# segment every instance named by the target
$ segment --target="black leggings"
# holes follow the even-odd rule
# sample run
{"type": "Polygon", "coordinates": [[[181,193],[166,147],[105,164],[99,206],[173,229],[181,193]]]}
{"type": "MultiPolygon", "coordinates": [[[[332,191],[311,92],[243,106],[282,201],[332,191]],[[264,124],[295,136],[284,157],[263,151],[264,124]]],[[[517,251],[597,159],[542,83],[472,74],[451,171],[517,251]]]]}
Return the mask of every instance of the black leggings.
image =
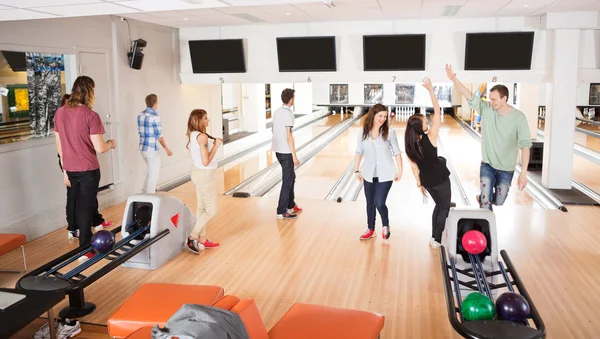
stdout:
{"type": "Polygon", "coordinates": [[[445,223],[449,213],[451,201],[451,186],[449,178],[441,184],[430,188],[426,188],[436,205],[433,212],[432,219],[432,237],[439,243],[441,243],[441,238],[445,227],[445,223]]]}

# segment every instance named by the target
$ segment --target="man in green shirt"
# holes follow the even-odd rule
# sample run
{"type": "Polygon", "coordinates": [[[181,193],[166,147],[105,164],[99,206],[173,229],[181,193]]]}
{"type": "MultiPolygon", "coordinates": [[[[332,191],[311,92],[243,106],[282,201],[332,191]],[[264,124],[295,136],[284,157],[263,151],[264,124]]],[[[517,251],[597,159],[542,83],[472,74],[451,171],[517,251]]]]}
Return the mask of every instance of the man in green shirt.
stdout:
{"type": "Polygon", "coordinates": [[[483,100],[475,95],[458,80],[450,65],[446,65],[446,72],[448,77],[462,94],[468,100],[470,107],[477,111],[481,117],[481,131],[482,161],[480,169],[480,185],[481,193],[477,198],[481,208],[487,208],[492,210],[492,205],[500,206],[506,200],[516,166],[519,148],[521,151],[521,159],[522,169],[517,181],[519,190],[523,190],[527,184],[527,171],[532,143],[526,116],[520,111],[507,104],[509,92],[505,85],[497,85],[491,88],[489,95],[489,102],[483,100]]]}

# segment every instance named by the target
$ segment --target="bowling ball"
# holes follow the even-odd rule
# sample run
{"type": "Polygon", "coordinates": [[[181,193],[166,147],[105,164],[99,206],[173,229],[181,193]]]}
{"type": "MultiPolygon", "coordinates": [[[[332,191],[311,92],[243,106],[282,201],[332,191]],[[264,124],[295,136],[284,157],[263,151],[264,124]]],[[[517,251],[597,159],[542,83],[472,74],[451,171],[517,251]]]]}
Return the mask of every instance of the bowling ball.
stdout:
{"type": "Polygon", "coordinates": [[[470,230],[465,233],[462,238],[462,246],[468,253],[472,254],[477,255],[481,253],[486,249],[487,245],[487,240],[485,236],[482,232],[475,230],[470,230]]]}
{"type": "Polygon", "coordinates": [[[391,112],[390,115],[391,117],[395,117],[396,113],[395,112],[391,112]]]}
{"type": "Polygon", "coordinates": [[[461,308],[461,312],[465,320],[469,321],[480,320],[489,320],[494,318],[495,312],[495,307],[494,303],[491,299],[484,295],[477,292],[475,292],[468,295],[462,302],[461,308]]]}
{"type": "Polygon", "coordinates": [[[513,292],[505,292],[497,298],[496,302],[496,306],[497,314],[499,320],[505,320],[517,322],[522,322],[526,320],[529,316],[530,312],[530,307],[528,303],[525,298],[521,295],[517,293],[513,292]]]}
{"type": "Polygon", "coordinates": [[[102,230],[97,232],[92,236],[91,243],[92,248],[98,253],[107,253],[112,250],[115,243],[115,239],[114,234],[106,230],[102,230]]]}

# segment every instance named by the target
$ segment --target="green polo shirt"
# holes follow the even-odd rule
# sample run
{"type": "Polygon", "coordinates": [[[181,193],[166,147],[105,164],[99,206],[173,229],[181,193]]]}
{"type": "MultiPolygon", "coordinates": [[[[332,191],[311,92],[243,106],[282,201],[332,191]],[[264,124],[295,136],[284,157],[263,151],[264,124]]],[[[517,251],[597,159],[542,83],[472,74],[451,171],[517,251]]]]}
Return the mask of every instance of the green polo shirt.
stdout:
{"type": "Polygon", "coordinates": [[[528,123],[525,115],[519,110],[512,108],[506,115],[501,115],[493,109],[490,103],[482,100],[477,95],[472,95],[472,99],[468,100],[470,107],[477,111],[481,117],[481,131],[482,161],[490,165],[497,170],[508,171],[514,171],[516,166],[519,149],[530,148],[532,144],[528,123]]]}

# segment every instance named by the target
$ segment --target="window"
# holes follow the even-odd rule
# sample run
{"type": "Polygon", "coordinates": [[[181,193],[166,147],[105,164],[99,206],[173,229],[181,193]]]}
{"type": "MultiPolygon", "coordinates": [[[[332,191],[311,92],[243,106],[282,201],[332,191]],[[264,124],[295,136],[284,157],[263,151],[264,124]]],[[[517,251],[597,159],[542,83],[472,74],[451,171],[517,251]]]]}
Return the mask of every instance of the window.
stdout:
{"type": "Polygon", "coordinates": [[[71,81],[65,71],[65,60],[68,64],[74,61],[74,57],[57,54],[36,53],[16,51],[0,51],[0,144],[4,144],[37,138],[52,136],[54,128],[53,123],[54,114],[60,105],[62,95],[67,93],[67,86],[70,93],[71,81]]]}

